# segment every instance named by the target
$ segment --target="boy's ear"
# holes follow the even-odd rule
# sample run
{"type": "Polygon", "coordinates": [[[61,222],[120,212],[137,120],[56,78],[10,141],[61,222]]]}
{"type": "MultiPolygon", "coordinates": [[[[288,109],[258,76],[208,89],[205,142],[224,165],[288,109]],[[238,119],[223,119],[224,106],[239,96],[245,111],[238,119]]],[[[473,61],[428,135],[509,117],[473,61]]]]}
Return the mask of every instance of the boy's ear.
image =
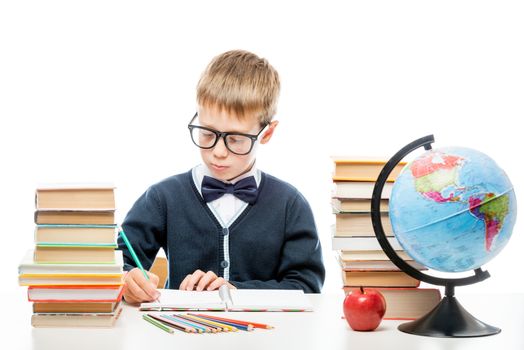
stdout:
{"type": "Polygon", "coordinates": [[[274,132],[274,131],[278,124],[278,121],[274,120],[273,122],[272,120],[268,126],[268,129],[264,132],[261,139],[260,138],[260,143],[263,144],[268,143],[271,138],[274,132]]]}

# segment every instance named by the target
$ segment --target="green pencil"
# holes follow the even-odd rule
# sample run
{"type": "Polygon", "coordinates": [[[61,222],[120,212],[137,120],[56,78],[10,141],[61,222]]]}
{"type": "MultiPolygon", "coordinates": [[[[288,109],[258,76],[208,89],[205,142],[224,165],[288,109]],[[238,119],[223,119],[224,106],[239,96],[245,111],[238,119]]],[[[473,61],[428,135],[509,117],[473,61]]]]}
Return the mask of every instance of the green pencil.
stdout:
{"type": "Polygon", "coordinates": [[[169,333],[174,333],[174,330],[169,327],[166,326],[160,322],[154,319],[146,314],[144,314],[143,317],[143,319],[152,324],[165,331],[169,333]]]}
{"type": "Polygon", "coordinates": [[[149,281],[149,277],[144,269],[135,252],[131,244],[122,228],[119,228],[119,233],[128,249],[130,252],[134,261],[137,266],[142,272],[144,276],[149,281]]]}

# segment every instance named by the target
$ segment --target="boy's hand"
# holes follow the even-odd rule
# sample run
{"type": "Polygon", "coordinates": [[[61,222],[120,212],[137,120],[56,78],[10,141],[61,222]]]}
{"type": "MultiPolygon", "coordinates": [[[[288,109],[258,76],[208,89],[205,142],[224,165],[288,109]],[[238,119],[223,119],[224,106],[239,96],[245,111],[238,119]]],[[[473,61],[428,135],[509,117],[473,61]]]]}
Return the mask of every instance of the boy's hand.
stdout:
{"type": "Polygon", "coordinates": [[[145,278],[142,272],[139,268],[134,268],[126,274],[124,281],[125,284],[123,297],[128,304],[138,304],[144,302],[149,302],[157,300],[161,294],[156,289],[159,280],[158,276],[152,273],[145,271],[149,277],[149,281],[145,278]]]}
{"type": "Polygon", "coordinates": [[[200,270],[196,270],[193,274],[188,274],[184,279],[180,285],[179,290],[195,290],[200,291],[207,290],[209,291],[219,289],[219,287],[223,285],[227,285],[231,289],[237,289],[223,278],[216,275],[213,271],[209,271],[206,273],[200,270]]]}

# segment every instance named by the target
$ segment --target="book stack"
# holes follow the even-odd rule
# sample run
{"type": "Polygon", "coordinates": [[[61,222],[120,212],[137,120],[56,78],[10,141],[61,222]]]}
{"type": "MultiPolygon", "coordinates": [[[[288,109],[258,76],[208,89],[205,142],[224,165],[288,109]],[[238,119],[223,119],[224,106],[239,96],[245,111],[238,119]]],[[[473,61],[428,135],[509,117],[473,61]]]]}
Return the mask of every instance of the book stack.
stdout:
{"type": "Polygon", "coordinates": [[[19,285],[28,287],[28,300],[33,303],[33,313],[31,322],[34,327],[109,327],[113,325],[121,311],[120,303],[123,291],[123,261],[122,252],[116,250],[116,234],[114,186],[95,184],[90,185],[66,184],[62,185],[48,185],[37,188],[35,198],[35,247],[27,252],[19,266],[19,285]]]}
{"type": "MultiPolygon", "coordinates": [[[[376,238],[371,219],[371,199],[376,180],[386,161],[377,159],[349,157],[333,157],[334,165],[333,179],[334,187],[332,195],[332,208],[335,215],[335,223],[332,228],[332,246],[341,269],[344,290],[347,294],[352,289],[358,287],[372,287],[381,291],[386,299],[387,307],[385,318],[390,319],[416,319],[432,309],[440,299],[440,291],[435,288],[420,288],[420,282],[402,271],[391,261],[383,251],[376,238]]],[[[426,269],[405,253],[393,234],[393,230],[389,218],[389,201],[394,181],[406,163],[401,162],[394,169],[384,185],[380,207],[383,228],[389,242],[399,256],[412,266],[420,270],[426,269]]]]}

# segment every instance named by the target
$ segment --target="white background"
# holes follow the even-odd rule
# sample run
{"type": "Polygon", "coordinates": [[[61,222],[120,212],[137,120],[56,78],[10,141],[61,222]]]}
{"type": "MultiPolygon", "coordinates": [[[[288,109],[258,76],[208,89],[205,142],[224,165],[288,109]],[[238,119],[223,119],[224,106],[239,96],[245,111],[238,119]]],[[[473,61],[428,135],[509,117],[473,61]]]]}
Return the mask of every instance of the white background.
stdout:
{"type": "MultiPolygon", "coordinates": [[[[518,201],[523,204],[522,126],[517,126],[524,114],[524,6],[518,1],[295,1],[101,1],[1,1],[0,6],[0,180],[1,265],[3,269],[2,299],[14,294],[23,296],[25,291],[17,285],[17,266],[25,251],[33,246],[34,188],[41,182],[110,181],[116,184],[119,223],[136,198],[150,185],[173,174],[183,172],[199,162],[198,150],[191,143],[186,126],[195,110],[195,87],[199,76],[212,57],[227,50],[242,48],[266,57],[280,73],[282,88],[278,113],[279,127],[270,143],[259,148],[258,167],[295,185],[308,199],[314,211],[324,251],[327,276],[325,291],[341,288],[340,273],[331,250],[329,226],[334,222],[330,202],[332,154],[368,155],[388,158],[404,145],[427,134],[435,134],[435,147],[456,145],[475,148],[491,156],[506,170],[516,189],[518,201]]],[[[457,290],[477,292],[524,291],[521,275],[523,245],[522,220],[518,220],[510,243],[498,257],[485,266],[493,276],[487,281],[457,290]]]]}

